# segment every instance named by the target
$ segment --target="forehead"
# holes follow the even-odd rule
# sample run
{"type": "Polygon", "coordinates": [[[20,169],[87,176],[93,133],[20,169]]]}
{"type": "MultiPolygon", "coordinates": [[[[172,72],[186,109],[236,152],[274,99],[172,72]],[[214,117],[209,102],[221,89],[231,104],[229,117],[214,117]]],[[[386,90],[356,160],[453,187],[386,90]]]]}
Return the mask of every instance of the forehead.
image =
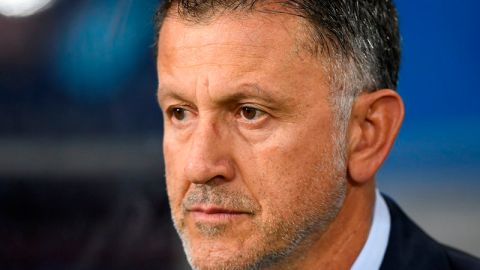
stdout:
{"type": "Polygon", "coordinates": [[[287,59],[291,57],[305,57],[305,51],[301,49],[306,42],[304,20],[297,16],[288,14],[252,12],[232,12],[201,23],[196,23],[185,20],[177,16],[168,16],[163,23],[160,31],[159,46],[158,50],[159,60],[177,60],[176,57],[182,58],[183,65],[194,64],[213,55],[221,63],[225,60],[232,58],[236,61],[248,58],[263,57],[272,60],[287,59]]]}
{"type": "Polygon", "coordinates": [[[277,89],[279,93],[286,93],[294,87],[308,89],[307,85],[324,85],[325,79],[321,62],[317,57],[313,57],[304,47],[305,33],[304,20],[297,16],[286,14],[268,14],[256,12],[246,13],[238,14],[224,15],[206,23],[195,24],[176,17],[167,17],[164,22],[160,33],[158,53],[158,71],[160,88],[167,88],[188,89],[197,88],[199,81],[208,82],[210,89],[228,89],[233,84],[240,83],[263,83],[267,89],[277,89]]]}

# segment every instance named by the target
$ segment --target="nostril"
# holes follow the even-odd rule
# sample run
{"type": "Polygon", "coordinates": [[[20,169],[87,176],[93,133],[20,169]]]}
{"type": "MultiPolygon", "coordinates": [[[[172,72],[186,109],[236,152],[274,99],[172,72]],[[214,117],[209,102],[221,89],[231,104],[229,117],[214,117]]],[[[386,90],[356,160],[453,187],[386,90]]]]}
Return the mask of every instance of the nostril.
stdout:
{"type": "Polygon", "coordinates": [[[228,180],[225,176],[219,175],[218,175],[205,182],[204,186],[205,185],[210,186],[218,186],[224,183],[228,182],[228,180]]]}
{"type": "Polygon", "coordinates": [[[234,168],[231,162],[224,160],[217,162],[206,162],[208,161],[203,159],[201,160],[197,160],[194,162],[189,162],[185,168],[185,175],[188,180],[193,183],[198,184],[217,184],[217,182],[223,182],[232,180],[234,177],[234,168]]]}

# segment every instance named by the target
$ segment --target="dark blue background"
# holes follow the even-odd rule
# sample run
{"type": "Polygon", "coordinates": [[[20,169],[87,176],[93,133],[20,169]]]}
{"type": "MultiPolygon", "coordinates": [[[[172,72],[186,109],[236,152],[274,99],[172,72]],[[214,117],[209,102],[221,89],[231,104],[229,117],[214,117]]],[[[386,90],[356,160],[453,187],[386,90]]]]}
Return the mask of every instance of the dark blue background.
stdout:
{"type": "Polygon", "coordinates": [[[468,0],[459,2],[424,0],[422,1],[396,1],[400,17],[403,51],[399,85],[399,89],[406,106],[406,115],[404,124],[393,152],[384,169],[392,173],[397,169],[399,174],[404,170],[437,171],[446,171],[451,172],[440,180],[451,181],[462,180],[476,182],[480,171],[480,94],[478,81],[480,73],[480,23],[478,17],[479,1],[468,0]],[[447,179],[452,173],[456,175],[455,179],[447,179]]]}

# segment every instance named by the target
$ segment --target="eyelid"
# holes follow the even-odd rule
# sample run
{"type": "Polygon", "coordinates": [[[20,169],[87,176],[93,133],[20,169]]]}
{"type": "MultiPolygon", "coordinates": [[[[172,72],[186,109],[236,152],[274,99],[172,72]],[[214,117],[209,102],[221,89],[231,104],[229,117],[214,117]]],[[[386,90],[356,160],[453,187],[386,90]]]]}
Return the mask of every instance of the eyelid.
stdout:
{"type": "Polygon", "coordinates": [[[257,111],[258,112],[262,113],[262,115],[267,113],[262,109],[255,106],[244,105],[246,106],[241,106],[240,109],[247,108],[253,109],[257,111]]]}
{"type": "Polygon", "coordinates": [[[171,114],[172,113],[174,109],[176,109],[180,108],[190,112],[194,113],[194,109],[191,105],[187,104],[173,104],[166,107],[165,111],[167,114],[171,114]]]}
{"type": "Polygon", "coordinates": [[[165,110],[165,113],[169,122],[179,126],[183,126],[187,125],[187,123],[191,121],[192,116],[194,117],[196,114],[195,110],[193,109],[191,105],[187,104],[174,104],[167,107],[165,110]],[[175,118],[174,113],[175,109],[180,109],[184,110],[185,115],[186,114],[185,119],[180,120],[175,118]]]}
{"type": "Polygon", "coordinates": [[[248,103],[244,103],[239,106],[236,113],[242,120],[243,118],[242,122],[250,124],[255,124],[261,122],[263,122],[267,117],[271,116],[266,110],[259,106],[254,104],[248,103]],[[252,120],[246,119],[242,116],[242,109],[244,108],[250,108],[255,110],[261,115],[255,117],[257,118],[252,120]]]}
{"type": "Polygon", "coordinates": [[[259,110],[260,111],[264,112],[267,109],[264,109],[264,106],[259,105],[255,103],[251,103],[245,102],[246,103],[241,103],[238,105],[238,109],[242,109],[241,108],[247,107],[259,110]]]}

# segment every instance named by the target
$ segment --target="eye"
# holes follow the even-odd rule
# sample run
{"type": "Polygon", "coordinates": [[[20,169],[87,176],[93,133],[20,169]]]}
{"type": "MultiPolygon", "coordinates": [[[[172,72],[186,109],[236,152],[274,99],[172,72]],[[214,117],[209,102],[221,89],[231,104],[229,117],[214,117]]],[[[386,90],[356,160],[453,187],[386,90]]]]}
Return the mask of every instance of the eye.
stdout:
{"type": "Polygon", "coordinates": [[[172,111],[172,116],[177,120],[181,121],[185,119],[186,115],[186,110],[182,108],[173,108],[172,111]]]}
{"type": "Polygon", "coordinates": [[[193,112],[187,108],[181,107],[173,107],[173,106],[167,110],[168,117],[172,120],[171,121],[179,123],[184,123],[188,121],[189,121],[193,114],[193,112]]]}
{"type": "Polygon", "coordinates": [[[261,117],[264,116],[265,112],[262,111],[253,107],[245,106],[240,109],[240,113],[241,117],[249,121],[252,121],[257,120],[261,117]]]}

